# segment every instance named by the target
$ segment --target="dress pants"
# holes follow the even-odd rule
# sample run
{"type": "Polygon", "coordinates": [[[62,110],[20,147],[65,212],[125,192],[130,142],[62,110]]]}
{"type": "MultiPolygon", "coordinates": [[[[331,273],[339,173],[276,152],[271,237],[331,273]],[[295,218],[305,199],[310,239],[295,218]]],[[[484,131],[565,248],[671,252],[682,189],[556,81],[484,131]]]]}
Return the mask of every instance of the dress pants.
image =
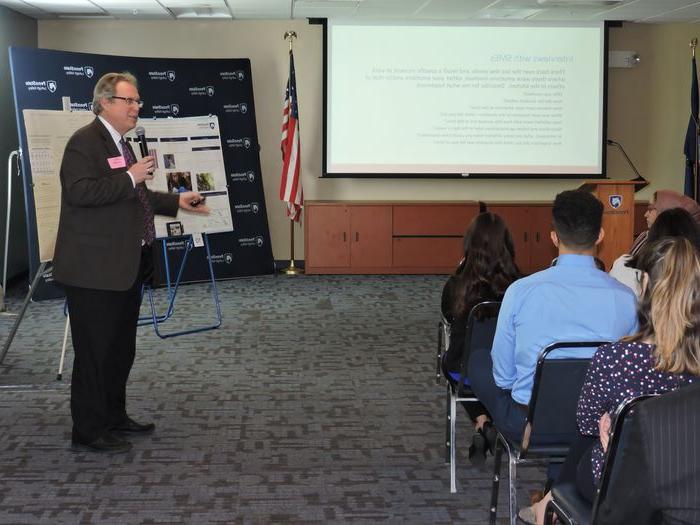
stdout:
{"type": "Polygon", "coordinates": [[[490,349],[479,348],[473,351],[470,357],[468,366],[470,383],[473,391],[489,413],[496,428],[509,439],[516,442],[521,441],[526,419],[526,413],[523,406],[515,402],[511,396],[511,391],[500,388],[496,385],[493,375],[493,367],[490,349]]]}
{"type": "Polygon", "coordinates": [[[75,356],[71,384],[71,412],[73,420],[73,439],[83,442],[91,442],[103,435],[108,429],[120,425],[126,418],[126,384],[134,361],[136,333],[141,299],[141,290],[144,279],[150,278],[152,263],[151,249],[145,246],[141,255],[141,264],[137,278],[130,288],[124,291],[104,290],[65,286],[75,356]]]}

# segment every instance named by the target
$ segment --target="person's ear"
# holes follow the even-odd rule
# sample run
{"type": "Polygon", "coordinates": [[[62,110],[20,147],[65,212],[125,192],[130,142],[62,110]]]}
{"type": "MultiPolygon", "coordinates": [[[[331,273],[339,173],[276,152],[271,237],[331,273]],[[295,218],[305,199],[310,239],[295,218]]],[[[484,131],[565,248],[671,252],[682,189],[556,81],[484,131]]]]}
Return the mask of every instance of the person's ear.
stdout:
{"type": "Polygon", "coordinates": [[[556,231],[552,230],[550,233],[550,237],[552,242],[556,248],[559,248],[559,241],[556,231]]]}
{"type": "Polygon", "coordinates": [[[596,246],[600,244],[603,240],[605,236],[605,232],[603,228],[601,227],[599,232],[598,237],[595,243],[596,246]]]}

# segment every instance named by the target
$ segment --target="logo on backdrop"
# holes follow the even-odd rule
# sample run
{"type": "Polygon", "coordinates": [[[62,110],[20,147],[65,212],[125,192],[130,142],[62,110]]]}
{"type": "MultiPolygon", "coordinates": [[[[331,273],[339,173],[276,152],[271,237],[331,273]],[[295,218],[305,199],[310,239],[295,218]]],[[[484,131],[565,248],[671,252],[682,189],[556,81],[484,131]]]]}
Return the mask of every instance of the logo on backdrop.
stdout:
{"type": "Polygon", "coordinates": [[[32,80],[28,81],[25,81],[25,86],[28,91],[48,91],[52,93],[56,92],[57,88],[57,82],[54,80],[47,80],[41,81],[32,80]]]}
{"type": "Polygon", "coordinates": [[[227,146],[232,149],[244,149],[249,150],[252,146],[252,142],[250,138],[246,137],[242,138],[227,139],[226,142],[227,146]]]}
{"type": "Polygon", "coordinates": [[[251,213],[256,214],[260,211],[259,204],[255,202],[244,204],[238,204],[234,206],[234,209],[237,214],[247,214],[251,213]]]}
{"type": "Polygon", "coordinates": [[[239,245],[242,247],[256,247],[260,248],[264,245],[264,241],[263,237],[258,235],[254,237],[240,238],[239,241],[239,245]]]}
{"type": "Polygon", "coordinates": [[[241,103],[237,104],[225,104],[223,107],[225,113],[244,114],[248,113],[248,107],[247,103],[241,103]]]}
{"type": "Polygon", "coordinates": [[[223,71],[219,72],[220,76],[222,80],[236,80],[241,82],[245,79],[245,75],[244,71],[240,70],[234,71],[223,71]]]}
{"type": "Polygon", "coordinates": [[[613,209],[617,209],[622,205],[623,199],[621,195],[610,195],[609,197],[609,201],[610,205],[613,209]]]}
{"type": "Polygon", "coordinates": [[[158,80],[174,82],[176,77],[176,72],[171,70],[169,71],[149,71],[148,76],[150,80],[158,80]]]}
{"type": "Polygon", "coordinates": [[[71,100],[70,107],[71,111],[92,111],[92,101],[82,103],[78,102],[72,102],[71,100]]]}
{"type": "Polygon", "coordinates": [[[232,253],[227,253],[223,254],[213,254],[208,257],[212,264],[221,264],[223,263],[228,264],[232,264],[234,259],[232,253]]]}
{"type": "Polygon", "coordinates": [[[154,115],[159,115],[178,116],[180,109],[178,104],[168,104],[164,105],[152,105],[152,111],[154,115]]]}
{"type": "Polygon", "coordinates": [[[232,182],[246,182],[251,183],[255,181],[255,175],[254,171],[250,170],[246,172],[238,172],[230,173],[229,176],[232,182]]]}
{"type": "Polygon", "coordinates": [[[93,77],[95,71],[93,66],[77,66],[67,65],[63,66],[63,70],[66,76],[83,76],[89,78],[93,77]]]}
{"type": "Polygon", "coordinates": [[[215,92],[213,86],[194,86],[189,88],[189,94],[192,96],[205,96],[213,97],[215,92]]]}

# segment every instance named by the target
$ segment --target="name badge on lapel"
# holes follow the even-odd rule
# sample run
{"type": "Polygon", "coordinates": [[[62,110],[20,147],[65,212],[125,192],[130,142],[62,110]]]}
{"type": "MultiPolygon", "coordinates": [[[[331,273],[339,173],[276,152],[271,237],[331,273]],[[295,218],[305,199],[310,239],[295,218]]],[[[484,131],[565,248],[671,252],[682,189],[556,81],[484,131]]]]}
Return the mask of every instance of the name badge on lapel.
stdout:
{"type": "Polygon", "coordinates": [[[111,169],[124,168],[126,167],[126,163],[124,158],[122,157],[124,156],[115,156],[117,157],[108,158],[107,160],[109,165],[111,169]]]}

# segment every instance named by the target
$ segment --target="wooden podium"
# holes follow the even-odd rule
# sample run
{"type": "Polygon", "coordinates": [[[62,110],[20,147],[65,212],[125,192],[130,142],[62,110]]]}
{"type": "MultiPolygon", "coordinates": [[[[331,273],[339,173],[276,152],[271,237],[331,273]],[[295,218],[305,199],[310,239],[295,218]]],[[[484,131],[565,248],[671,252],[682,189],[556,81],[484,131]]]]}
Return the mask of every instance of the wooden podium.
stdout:
{"type": "Polygon", "coordinates": [[[614,261],[621,255],[628,252],[633,241],[634,229],[634,194],[637,189],[645,186],[647,182],[637,181],[595,180],[584,182],[579,189],[592,192],[603,204],[604,208],[602,226],[605,232],[604,238],[598,249],[598,258],[604,262],[607,272],[611,268],[614,261]]]}

